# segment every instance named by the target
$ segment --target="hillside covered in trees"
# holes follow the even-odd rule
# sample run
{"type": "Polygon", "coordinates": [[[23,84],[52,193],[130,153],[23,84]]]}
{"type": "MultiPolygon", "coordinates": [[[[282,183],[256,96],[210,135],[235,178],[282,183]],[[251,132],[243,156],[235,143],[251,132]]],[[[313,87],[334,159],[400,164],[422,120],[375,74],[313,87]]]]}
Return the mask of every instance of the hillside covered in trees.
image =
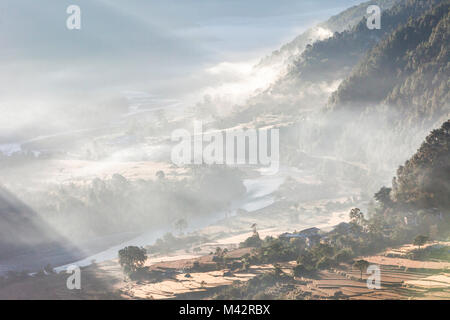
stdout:
{"type": "Polygon", "coordinates": [[[450,120],[447,120],[439,129],[433,130],[423,143],[417,152],[397,170],[397,175],[393,180],[392,199],[399,204],[405,204],[410,207],[428,209],[434,209],[444,210],[448,215],[450,206],[450,120]]]}
{"type": "Polygon", "coordinates": [[[389,181],[399,163],[403,163],[414,151],[428,133],[450,117],[448,79],[449,69],[449,0],[420,1],[416,0],[400,0],[392,2],[380,2],[382,26],[380,30],[367,28],[365,15],[359,9],[372,3],[367,2],[349,9],[325,22],[335,32],[329,36],[309,43],[295,40],[273,54],[290,54],[286,71],[264,91],[258,92],[247,100],[245,105],[235,107],[236,112],[217,122],[217,127],[226,127],[233,124],[256,122],[260,114],[288,119],[289,125],[284,127],[283,155],[292,160],[291,165],[299,165],[298,153],[305,153],[341,159],[362,164],[368,167],[373,181],[371,190],[375,191],[377,184],[389,181]],[[294,47],[297,41],[297,50],[287,50],[294,47]],[[359,22],[354,21],[359,13],[359,22]]]}
{"type": "Polygon", "coordinates": [[[448,111],[449,92],[448,87],[449,63],[449,50],[448,46],[450,31],[449,22],[450,18],[450,1],[444,1],[425,14],[415,19],[410,19],[406,24],[399,27],[367,53],[349,77],[340,85],[338,90],[331,96],[330,103],[333,108],[357,108],[362,111],[367,107],[383,103],[397,110],[401,116],[415,122],[426,121],[429,126],[448,111]]]}
{"type": "MultiPolygon", "coordinates": [[[[375,29],[371,30],[367,28],[364,10],[374,2],[370,1],[353,8],[349,9],[318,26],[330,32],[330,36],[310,43],[303,38],[313,39],[313,32],[309,30],[276,52],[272,56],[292,54],[287,60],[289,64],[285,73],[264,91],[250,98],[245,105],[240,107],[238,112],[240,120],[251,118],[254,112],[268,112],[278,114],[302,114],[306,111],[320,111],[327,103],[328,97],[337,89],[339,84],[344,80],[339,89],[333,96],[340,96],[340,92],[344,92],[345,83],[349,81],[344,79],[352,76],[353,69],[364,63],[366,55],[377,46],[412,19],[417,19],[442,2],[441,0],[420,1],[412,0],[393,1],[376,3],[383,10],[381,19],[382,23],[381,29],[375,29]]],[[[390,52],[383,52],[384,59],[391,59],[390,52]]],[[[364,86],[364,92],[369,91],[370,87],[364,86]]],[[[366,74],[364,69],[361,73],[366,74]]]]}
{"type": "Polygon", "coordinates": [[[360,23],[362,17],[366,15],[367,6],[374,5],[378,5],[383,12],[402,0],[371,0],[351,7],[329,18],[328,20],[308,29],[304,32],[296,37],[291,41],[283,45],[279,50],[275,50],[272,54],[264,57],[257,66],[264,66],[276,63],[285,59],[290,63],[298,59],[300,54],[304,51],[305,47],[313,45],[314,42],[324,40],[329,37],[327,34],[332,35],[335,33],[339,33],[350,30],[360,23]]]}

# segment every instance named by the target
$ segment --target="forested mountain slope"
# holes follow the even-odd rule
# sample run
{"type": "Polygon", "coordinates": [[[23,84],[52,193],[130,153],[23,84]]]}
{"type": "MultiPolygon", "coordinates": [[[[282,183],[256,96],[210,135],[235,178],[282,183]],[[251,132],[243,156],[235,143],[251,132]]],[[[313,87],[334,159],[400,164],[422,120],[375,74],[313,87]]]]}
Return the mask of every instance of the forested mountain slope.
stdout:
{"type": "Polygon", "coordinates": [[[390,36],[382,41],[370,51],[354,70],[349,78],[344,81],[330,99],[330,103],[333,108],[357,108],[363,111],[365,107],[380,104],[387,104],[398,111],[402,119],[407,119],[411,122],[417,122],[428,121],[428,126],[432,124],[448,112],[449,91],[448,85],[449,69],[450,1],[445,1],[421,17],[414,19],[410,19],[408,23],[394,31],[390,36]]]}
{"type": "Polygon", "coordinates": [[[365,15],[359,11],[355,11],[361,14],[359,23],[349,30],[335,33],[332,37],[309,44],[300,55],[294,56],[293,61],[290,65],[286,74],[280,78],[266,90],[249,99],[246,105],[238,108],[237,115],[234,120],[251,120],[255,113],[267,113],[295,115],[318,110],[325,106],[329,97],[338,87],[342,80],[349,76],[352,70],[364,56],[382,40],[390,36],[396,29],[405,24],[411,19],[418,18],[434,6],[442,2],[441,0],[420,1],[416,0],[400,0],[391,8],[382,12],[382,28],[371,30],[367,28],[365,15]]]}
{"type": "Polygon", "coordinates": [[[367,7],[371,5],[378,5],[383,12],[402,0],[371,0],[351,7],[334,16],[330,17],[328,20],[308,29],[288,43],[284,45],[278,50],[263,58],[257,66],[264,66],[284,61],[289,63],[295,60],[297,57],[305,48],[309,43],[309,45],[318,40],[322,40],[331,36],[336,32],[342,32],[345,30],[350,30],[361,21],[362,17],[366,16],[367,7]]]}
{"type": "Polygon", "coordinates": [[[393,180],[392,198],[395,202],[409,205],[416,208],[427,208],[425,209],[438,208],[448,212],[450,205],[450,120],[447,120],[440,128],[432,131],[426,138],[416,153],[402,166],[398,168],[396,177],[393,180]]]}

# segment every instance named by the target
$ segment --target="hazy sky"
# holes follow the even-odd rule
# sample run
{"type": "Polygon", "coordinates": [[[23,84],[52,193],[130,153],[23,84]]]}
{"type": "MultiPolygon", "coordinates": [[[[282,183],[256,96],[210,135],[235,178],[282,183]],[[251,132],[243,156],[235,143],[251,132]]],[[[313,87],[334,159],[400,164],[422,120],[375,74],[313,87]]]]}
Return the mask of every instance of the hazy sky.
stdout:
{"type": "Polygon", "coordinates": [[[89,101],[90,95],[101,96],[126,90],[143,91],[161,96],[178,98],[205,85],[221,79],[219,73],[205,75],[205,70],[225,62],[236,63],[256,61],[290,40],[307,28],[350,6],[362,2],[357,0],[287,0],[283,1],[261,0],[84,0],[1,0],[0,5],[0,111],[2,115],[0,125],[13,127],[25,117],[28,125],[43,116],[51,106],[67,100],[82,99],[89,101]],[[67,30],[66,25],[66,9],[71,3],[81,7],[81,30],[67,30]],[[33,117],[27,118],[17,110],[34,112],[33,117]]]}

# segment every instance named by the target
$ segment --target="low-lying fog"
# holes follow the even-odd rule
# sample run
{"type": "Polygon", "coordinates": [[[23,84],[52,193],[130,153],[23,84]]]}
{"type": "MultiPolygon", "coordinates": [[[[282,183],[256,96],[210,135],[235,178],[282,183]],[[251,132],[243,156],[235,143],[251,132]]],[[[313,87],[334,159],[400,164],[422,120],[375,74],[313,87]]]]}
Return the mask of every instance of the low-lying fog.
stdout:
{"type": "MultiPolygon", "coordinates": [[[[286,200],[292,180],[303,187],[295,199],[305,202],[358,196],[362,199],[389,182],[395,170],[419,145],[428,131],[424,129],[402,132],[385,118],[394,119],[396,115],[375,116],[361,120],[350,112],[339,114],[338,118],[328,118],[322,107],[342,79],[299,87],[292,83],[281,84],[272,91],[272,85],[288,71],[288,58],[259,64],[260,59],[308,27],[358,1],[325,1],[328,6],[311,1],[290,1],[285,7],[269,1],[230,2],[210,1],[197,11],[191,1],[177,1],[170,7],[157,2],[79,1],[84,17],[82,30],[77,34],[64,29],[66,1],[55,3],[46,1],[25,1],[13,6],[10,0],[1,5],[12,13],[5,18],[0,36],[5,37],[6,48],[0,55],[0,186],[6,190],[0,197],[0,208],[16,214],[0,217],[9,223],[0,223],[1,272],[19,266],[32,270],[46,264],[61,265],[79,260],[82,265],[91,261],[115,258],[120,247],[126,244],[148,245],[167,232],[177,232],[176,222],[182,219],[188,223],[183,232],[193,231],[229,216],[254,212],[286,200]],[[171,160],[171,133],[177,129],[191,129],[193,120],[202,120],[207,130],[223,130],[231,128],[255,128],[275,126],[280,129],[280,171],[268,177],[259,166],[228,167],[219,165],[176,167],[171,160]],[[26,239],[19,233],[6,232],[15,222],[23,224],[23,232],[33,235],[26,239]],[[260,111],[281,109],[284,104],[293,114],[260,111]],[[35,242],[43,252],[27,254],[35,242]],[[10,243],[17,241],[17,252],[10,252],[10,243]],[[341,127],[349,119],[354,119],[351,126],[341,127]],[[45,246],[54,243],[64,242],[64,246],[45,246]],[[336,137],[327,143],[323,136],[336,137]]],[[[331,31],[317,28],[309,42],[331,36],[331,31]]]]}

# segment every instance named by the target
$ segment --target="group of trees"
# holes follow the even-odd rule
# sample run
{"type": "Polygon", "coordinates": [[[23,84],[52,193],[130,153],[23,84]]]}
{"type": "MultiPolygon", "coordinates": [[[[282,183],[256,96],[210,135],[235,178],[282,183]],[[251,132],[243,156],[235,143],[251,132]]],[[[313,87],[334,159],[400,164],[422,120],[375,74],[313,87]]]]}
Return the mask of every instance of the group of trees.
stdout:
{"type": "MultiPolygon", "coordinates": [[[[308,247],[305,240],[301,238],[297,238],[289,240],[271,237],[266,237],[265,239],[258,242],[252,254],[245,259],[249,264],[270,263],[275,263],[296,260],[297,264],[293,269],[294,276],[301,276],[310,275],[319,270],[326,269],[337,266],[340,263],[348,263],[352,261],[355,256],[354,248],[347,244],[341,245],[334,243],[321,242],[308,247]]],[[[254,235],[248,239],[240,246],[248,245],[254,242],[254,235]]],[[[339,231],[341,237],[348,233],[343,230],[339,231]]]]}
{"type": "MultiPolygon", "coordinates": [[[[368,262],[361,259],[356,261],[352,261],[357,256],[373,254],[389,246],[413,242],[420,249],[429,239],[427,235],[418,234],[419,226],[405,226],[397,216],[385,217],[375,212],[365,219],[364,213],[358,208],[354,208],[349,212],[350,223],[342,223],[329,232],[323,235],[321,242],[308,246],[303,238],[294,238],[289,240],[271,237],[266,237],[263,241],[257,236],[253,235],[240,245],[244,247],[252,246],[255,248],[252,254],[245,260],[252,264],[265,263],[273,263],[296,260],[297,264],[293,270],[295,276],[311,275],[318,270],[335,267],[342,263],[353,263],[353,267],[357,268],[362,273],[368,268],[368,262]]],[[[385,189],[378,195],[378,199],[385,199],[385,203],[390,203],[385,197],[385,189]]]]}
{"type": "Polygon", "coordinates": [[[423,143],[417,152],[397,170],[397,176],[393,178],[392,199],[398,204],[402,204],[417,208],[425,209],[438,208],[445,212],[450,208],[450,191],[448,183],[450,180],[450,120],[447,120],[439,129],[433,130],[423,143]]]}
{"type": "MultiPolygon", "coordinates": [[[[146,246],[147,251],[150,253],[167,253],[173,251],[178,250],[202,243],[208,241],[208,238],[204,236],[194,234],[190,234],[181,236],[175,236],[171,233],[166,233],[160,238],[158,238],[154,244],[146,246]]],[[[195,253],[199,248],[194,248],[195,253]]]]}
{"type": "Polygon", "coordinates": [[[243,196],[245,191],[240,172],[236,169],[222,166],[198,167],[187,168],[185,179],[166,179],[162,173],[158,173],[156,180],[130,180],[121,175],[117,174],[108,179],[95,178],[90,184],[79,184],[75,183],[45,186],[45,188],[19,191],[20,198],[27,199],[27,203],[71,239],[86,239],[99,236],[127,232],[140,232],[150,227],[154,228],[171,225],[179,232],[184,231],[191,217],[205,216],[228,207],[230,202],[243,196]]]}
{"type": "MultiPolygon", "coordinates": [[[[369,210],[369,219],[364,222],[374,236],[378,238],[380,242],[388,242],[392,244],[399,244],[413,241],[414,237],[421,234],[436,238],[445,238],[450,236],[450,189],[448,183],[450,179],[450,152],[449,148],[450,136],[450,120],[446,120],[440,128],[432,131],[426,138],[416,153],[397,170],[397,174],[393,179],[392,188],[382,187],[374,196],[376,202],[369,210]]],[[[415,239],[416,244],[421,245],[420,237],[415,239]]],[[[358,219],[354,213],[354,219],[358,219]]]]}

